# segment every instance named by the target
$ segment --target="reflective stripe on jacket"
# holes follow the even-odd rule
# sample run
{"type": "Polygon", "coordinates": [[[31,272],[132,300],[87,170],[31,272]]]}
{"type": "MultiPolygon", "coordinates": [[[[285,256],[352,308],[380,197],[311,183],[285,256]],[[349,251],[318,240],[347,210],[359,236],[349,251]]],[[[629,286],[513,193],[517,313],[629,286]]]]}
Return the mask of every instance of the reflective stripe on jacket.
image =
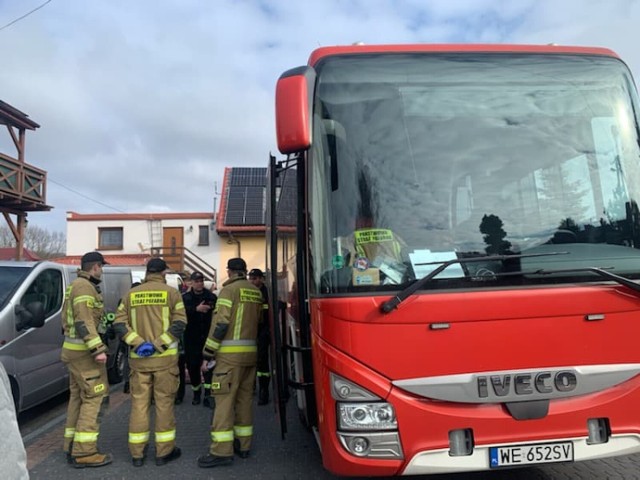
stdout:
{"type": "Polygon", "coordinates": [[[257,340],[258,325],[261,320],[263,309],[263,296],[259,289],[252,284],[243,276],[231,277],[224,283],[219,295],[212,323],[203,353],[207,356],[223,355],[228,363],[240,365],[254,365],[257,360],[257,340]],[[227,325],[226,332],[223,338],[216,337],[227,325]]]}
{"type": "Polygon", "coordinates": [[[82,270],[78,270],[78,277],[66,288],[65,299],[62,312],[62,326],[65,337],[63,345],[63,359],[87,355],[95,355],[107,351],[98,332],[98,327],[104,314],[103,298],[96,287],[90,280],[90,275],[82,270]]]}
{"type": "Polygon", "coordinates": [[[176,322],[181,322],[186,325],[186,316],[182,296],[177,289],[167,285],[163,275],[159,273],[148,274],[142,284],[132,289],[126,294],[118,308],[113,328],[124,331],[122,338],[131,348],[131,366],[141,371],[146,370],[153,370],[173,365],[177,361],[178,349],[178,339],[170,333],[171,325],[176,322]],[[133,350],[146,341],[154,343],[156,351],[151,357],[140,358],[133,350]]]}

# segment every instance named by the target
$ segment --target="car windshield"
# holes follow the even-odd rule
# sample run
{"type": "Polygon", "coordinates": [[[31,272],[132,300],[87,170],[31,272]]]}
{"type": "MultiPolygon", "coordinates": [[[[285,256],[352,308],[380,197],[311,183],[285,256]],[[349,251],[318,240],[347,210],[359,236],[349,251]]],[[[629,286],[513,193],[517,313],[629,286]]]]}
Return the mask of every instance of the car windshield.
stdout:
{"type": "Polygon", "coordinates": [[[0,309],[4,308],[6,304],[17,287],[21,284],[23,280],[29,272],[29,268],[18,267],[0,266],[0,309]]]}
{"type": "Polygon", "coordinates": [[[599,266],[629,278],[640,278],[640,169],[636,94],[629,71],[621,61],[601,55],[449,54],[385,54],[330,57],[318,64],[309,181],[310,248],[313,273],[312,288],[317,293],[332,293],[398,290],[452,259],[501,255],[523,255],[513,259],[454,263],[435,277],[428,288],[466,288],[483,286],[602,280],[596,276],[578,272],[539,276],[526,274],[540,269],[557,271],[599,266]],[[519,271],[523,275],[500,275],[519,271]]]}

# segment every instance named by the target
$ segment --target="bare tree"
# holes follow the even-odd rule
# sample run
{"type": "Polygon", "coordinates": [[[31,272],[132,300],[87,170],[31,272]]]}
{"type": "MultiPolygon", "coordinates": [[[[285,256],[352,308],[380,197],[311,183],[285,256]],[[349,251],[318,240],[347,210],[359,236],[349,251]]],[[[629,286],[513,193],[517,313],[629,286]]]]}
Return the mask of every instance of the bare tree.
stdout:
{"type": "Polygon", "coordinates": [[[11,231],[8,226],[4,225],[0,227],[0,247],[15,246],[15,239],[11,231]]]}
{"type": "MultiPolygon", "coordinates": [[[[28,226],[25,232],[25,236],[24,247],[28,249],[43,259],[52,258],[64,255],[66,250],[66,235],[62,232],[53,232],[37,226],[28,226]]],[[[7,225],[2,225],[0,228],[0,247],[15,247],[16,243],[15,239],[11,231],[7,225]]]]}

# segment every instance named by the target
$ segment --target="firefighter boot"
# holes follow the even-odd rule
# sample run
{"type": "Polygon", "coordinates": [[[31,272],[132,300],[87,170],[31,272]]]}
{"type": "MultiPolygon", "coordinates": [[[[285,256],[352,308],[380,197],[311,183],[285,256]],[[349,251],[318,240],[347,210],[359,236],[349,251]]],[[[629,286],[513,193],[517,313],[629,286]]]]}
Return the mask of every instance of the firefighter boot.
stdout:
{"type": "Polygon", "coordinates": [[[198,389],[193,391],[193,396],[192,405],[199,405],[201,402],[201,388],[198,389]]]}
{"type": "Polygon", "coordinates": [[[99,453],[95,453],[87,456],[77,457],[73,457],[73,465],[75,468],[98,467],[106,465],[112,463],[112,455],[108,453],[106,454],[99,453]]]}
{"type": "Polygon", "coordinates": [[[156,466],[161,466],[166,464],[169,462],[179,458],[181,455],[181,449],[177,447],[173,447],[175,448],[167,455],[163,457],[156,457],[156,466]]]}
{"type": "Polygon", "coordinates": [[[240,447],[240,443],[238,439],[234,439],[233,445],[234,453],[240,457],[242,459],[247,459],[250,455],[250,451],[248,450],[241,450],[240,447]]]}
{"type": "Polygon", "coordinates": [[[67,448],[69,449],[64,451],[65,456],[67,464],[73,465],[74,461],[72,456],[71,454],[73,446],[73,441],[71,441],[69,447],[67,448]]]}
{"type": "Polygon", "coordinates": [[[260,376],[262,377],[258,377],[259,388],[258,395],[258,405],[262,406],[268,404],[269,400],[269,386],[270,378],[265,376],[260,376]]]}
{"type": "Polygon", "coordinates": [[[213,467],[229,465],[233,463],[233,457],[229,456],[225,457],[208,454],[203,456],[198,457],[197,463],[200,468],[211,468],[213,467]]]}
{"type": "Polygon", "coordinates": [[[215,409],[215,400],[213,396],[209,395],[207,396],[205,396],[203,402],[203,406],[212,410],[215,409]]]}

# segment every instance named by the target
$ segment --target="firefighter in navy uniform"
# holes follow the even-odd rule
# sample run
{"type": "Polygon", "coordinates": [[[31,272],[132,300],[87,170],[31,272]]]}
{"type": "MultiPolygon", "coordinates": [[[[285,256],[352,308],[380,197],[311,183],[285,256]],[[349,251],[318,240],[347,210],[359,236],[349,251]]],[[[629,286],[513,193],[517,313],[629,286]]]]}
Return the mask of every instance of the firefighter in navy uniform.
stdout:
{"type": "Polygon", "coordinates": [[[186,326],[185,312],[181,294],[178,290],[166,284],[165,276],[167,268],[165,261],[159,258],[152,258],[147,264],[145,280],[141,285],[130,290],[119,307],[114,324],[115,331],[130,347],[130,369],[131,413],[129,425],[129,448],[134,466],[142,466],[145,460],[146,448],[150,438],[149,411],[152,394],[155,405],[155,431],[156,465],[163,465],[181,456],[181,450],[175,445],[176,425],[174,410],[174,401],[179,382],[178,375],[178,341],[186,326]]]}
{"type": "Polygon", "coordinates": [[[263,298],[263,317],[258,327],[257,348],[257,371],[256,371],[258,386],[258,400],[257,404],[261,406],[268,404],[269,400],[270,368],[269,354],[270,342],[270,331],[268,305],[268,291],[264,281],[264,273],[259,269],[254,267],[249,273],[249,281],[261,291],[263,298]]]}
{"type": "Polygon", "coordinates": [[[211,443],[209,454],[198,457],[198,466],[204,468],[232,464],[234,451],[242,458],[248,458],[253,432],[253,388],[255,381],[257,354],[257,340],[258,324],[262,318],[263,301],[261,292],[246,279],[246,262],[241,258],[233,258],[228,261],[227,270],[229,278],[223,285],[218,298],[215,313],[203,353],[203,369],[209,360],[215,357],[216,362],[213,372],[211,392],[215,398],[216,406],[211,429],[211,443]]]}
{"type": "Polygon", "coordinates": [[[64,435],[64,451],[67,455],[67,461],[77,468],[97,467],[109,464],[112,460],[111,454],[99,453],[97,447],[101,409],[108,400],[108,384],[106,368],[106,349],[97,330],[104,314],[103,299],[98,286],[101,281],[103,265],[107,264],[100,252],[89,252],[82,256],[81,265],[76,278],[66,290],[62,314],[62,325],[65,338],[62,349],[61,359],[68,366],[70,377],[70,393],[64,435]]]}

